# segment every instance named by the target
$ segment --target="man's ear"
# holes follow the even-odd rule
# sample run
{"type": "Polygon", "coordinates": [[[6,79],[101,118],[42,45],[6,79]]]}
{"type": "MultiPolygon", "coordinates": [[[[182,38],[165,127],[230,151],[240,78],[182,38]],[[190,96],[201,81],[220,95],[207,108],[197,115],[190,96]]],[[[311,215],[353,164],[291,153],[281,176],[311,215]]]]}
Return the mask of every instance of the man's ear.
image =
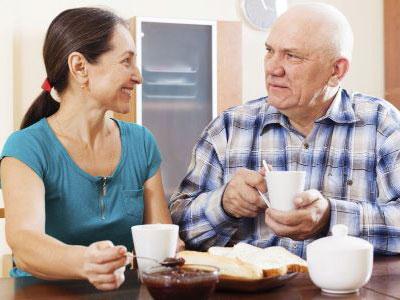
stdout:
{"type": "Polygon", "coordinates": [[[334,87],[338,86],[340,82],[344,77],[347,73],[349,69],[349,64],[350,66],[349,60],[345,58],[340,58],[334,62],[332,74],[330,78],[329,77],[328,85],[332,87],[334,87]]]}
{"type": "Polygon", "coordinates": [[[83,55],[81,53],[77,52],[72,52],[68,57],[68,65],[71,76],[75,79],[80,86],[82,86],[87,85],[88,81],[87,61],[83,55]]]}

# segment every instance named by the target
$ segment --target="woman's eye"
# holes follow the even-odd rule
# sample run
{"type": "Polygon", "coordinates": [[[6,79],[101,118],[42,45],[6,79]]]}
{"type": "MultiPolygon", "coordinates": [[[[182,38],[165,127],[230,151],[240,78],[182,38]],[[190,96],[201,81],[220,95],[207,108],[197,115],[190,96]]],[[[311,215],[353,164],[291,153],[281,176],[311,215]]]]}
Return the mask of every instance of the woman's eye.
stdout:
{"type": "Polygon", "coordinates": [[[123,60],[122,63],[127,64],[131,63],[130,62],[130,60],[131,59],[127,58],[123,60]]]}

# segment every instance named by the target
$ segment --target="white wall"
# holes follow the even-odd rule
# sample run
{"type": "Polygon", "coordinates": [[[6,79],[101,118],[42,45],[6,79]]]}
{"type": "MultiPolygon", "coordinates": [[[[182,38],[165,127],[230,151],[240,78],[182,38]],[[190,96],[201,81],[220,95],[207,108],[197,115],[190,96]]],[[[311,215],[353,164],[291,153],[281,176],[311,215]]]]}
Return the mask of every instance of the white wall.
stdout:
{"type": "Polygon", "coordinates": [[[0,39],[1,43],[0,52],[0,149],[2,148],[4,141],[13,128],[13,49],[12,45],[13,41],[13,19],[10,7],[9,7],[0,12],[1,25],[0,28],[0,39]]]}
{"type": "MultiPolygon", "coordinates": [[[[13,16],[11,7],[5,7],[1,4],[2,10],[0,13],[1,24],[0,29],[0,39],[1,43],[0,50],[0,150],[3,146],[4,142],[8,135],[13,129],[13,52],[12,44],[13,40],[13,16]]],[[[11,252],[5,241],[4,223],[4,219],[0,219],[0,278],[2,273],[2,254],[11,252]]],[[[4,207],[2,196],[0,189],[0,207],[4,207]]]]}
{"type": "MultiPolygon", "coordinates": [[[[46,30],[52,19],[60,12],[65,9],[79,6],[92,5],[104,5],[110,7],[123,17],[140,16],[221,20],[242,20],[241,13],[239,9],[239,0],[99,0],[95,1],[85,0],[39,0],[35,1],[11,0],[0,0],[0,44],[0,148],[6,137],[12,130],[18,128],[24,113],[32,101],[40,92],[40,86],[46,76],[43,64],[41,51],[46,30]]],[[[346,87],[377,96],[383,97],[384,93],[383,68],[383,8],[382,1],[374,0],[323,0],[322,2],[332,4],[342,11],[348,18],[353,28],[355,37],[355,45],[352,68],[344,83],[346,87]]],[[[256,31],[243,23],[243,102],[252,99],[265,95],[263,67],[264,44],[267,33],[256,31]]],[[[3,228],[0,223],[0,246],[5,243],[2,237],[3,228]]],[[[289,6],[304,1],[300,0],[289,0],[289,6]]]]}

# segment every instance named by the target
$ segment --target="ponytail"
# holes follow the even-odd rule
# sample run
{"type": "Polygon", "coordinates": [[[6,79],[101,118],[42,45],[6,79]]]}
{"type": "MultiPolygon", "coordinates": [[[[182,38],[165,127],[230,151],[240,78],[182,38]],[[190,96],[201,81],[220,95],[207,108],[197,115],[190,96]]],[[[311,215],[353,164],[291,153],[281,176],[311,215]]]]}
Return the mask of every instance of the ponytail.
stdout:
{"type": "Polygon", "coordinates": [[[53,115],[59,108],[60,104],[55,100],[51,96],[49,92],[43,91],[35,100],[28,110],[23,119],[20,128],[21,129],[28,127],[37,122],[41,119],[53,115]]]}

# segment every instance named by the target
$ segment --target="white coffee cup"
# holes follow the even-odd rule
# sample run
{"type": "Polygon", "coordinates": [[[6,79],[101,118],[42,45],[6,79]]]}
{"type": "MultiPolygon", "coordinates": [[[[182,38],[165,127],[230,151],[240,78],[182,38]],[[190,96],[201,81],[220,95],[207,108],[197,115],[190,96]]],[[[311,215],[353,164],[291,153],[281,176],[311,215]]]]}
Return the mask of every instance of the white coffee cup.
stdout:
{"type": "Polygon", "coordinates": [[[268,190],[268,197],[272,208],[283,211],[289,211],[295,209],[294,200],[295,196],[304,190],[306,172],[302,171],[267,171],[265,177],[265,179],[268,190]]]}
{"type": "Polygon", "coordinates": [[[174,224],[146,224],[144,225],[140,225],[132,226],[131,228],[135,254],[137,258],[139,272],[145,270],[150,267],[156,266],[167,257],[175,257],[178,238],[179,226],[174,224]]]}

